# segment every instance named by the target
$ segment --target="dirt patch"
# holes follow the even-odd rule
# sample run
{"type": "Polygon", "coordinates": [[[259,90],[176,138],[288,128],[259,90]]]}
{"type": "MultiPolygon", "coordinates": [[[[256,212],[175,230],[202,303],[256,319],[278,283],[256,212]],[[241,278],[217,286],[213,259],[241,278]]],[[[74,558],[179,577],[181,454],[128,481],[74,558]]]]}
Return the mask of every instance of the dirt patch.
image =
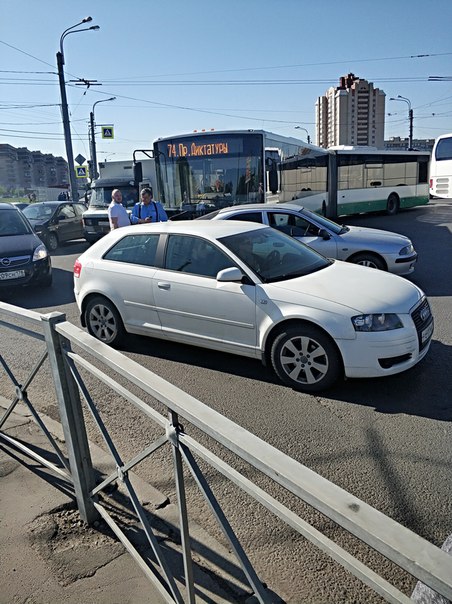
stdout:
{"type": "Polygon", "coordinates": [[[71,504],[54,509],[51,513],[36,518],[30,525],[30,538],[33,546],[44,559],[48,560],[61,585],[68,585],[79,579],[92,576],[101,568],[125,552],[124,547],[116,538],[107,525],[103,521],[96,522],[94,527],[90,527],[81,519],[77,509],[71,504]]]}

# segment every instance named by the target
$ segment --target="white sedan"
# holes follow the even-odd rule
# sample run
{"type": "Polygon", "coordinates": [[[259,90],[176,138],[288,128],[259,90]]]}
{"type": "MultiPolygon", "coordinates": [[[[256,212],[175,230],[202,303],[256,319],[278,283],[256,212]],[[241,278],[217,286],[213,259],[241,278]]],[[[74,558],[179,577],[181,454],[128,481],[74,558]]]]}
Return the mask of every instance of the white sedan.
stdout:
{"type": "Polygon", "coordinates": [[[433,319],[427,298],[415,284],[392,274],[326,258],[292,237],[266,226],[237,221],[180,221],[120,228],[108,234],[78,258],[74,267],[75,294],[82,322],[93,336],[108,344],[117,345],[130,333],[145,335],[259,359],[272,367],[283,382],[298,390],[314,392],[328,388],[341,377],[378,377],[399,373],[414,366],[427,354],[433,331],[433,319]]]}
{"type": "Polygon", "coordinates": [[[228,207],[212,212],[196,220],[242,220],[256,222],[268,225],[294,237],[321,253],[325,256],[391,272],[395,274],[404,275],[413,272],[418,256],[410,239],[403,235],[383,230],[361,227],[340,225],[324,217],[310,211],[297,204],[282,203],[278,204],[250,204],[228,207]]]}

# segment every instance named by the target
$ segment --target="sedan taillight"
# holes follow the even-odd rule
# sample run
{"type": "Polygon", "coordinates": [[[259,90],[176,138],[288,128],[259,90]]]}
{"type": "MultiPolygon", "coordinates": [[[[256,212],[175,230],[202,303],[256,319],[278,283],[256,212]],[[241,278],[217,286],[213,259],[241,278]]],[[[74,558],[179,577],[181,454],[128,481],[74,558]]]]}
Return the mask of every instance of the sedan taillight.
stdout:
{"type": "Polygon", "coordinates": [[[81,273],[82,267],[82,266],[81,262],[77,259],[74,264],[74,270],[73,268],[74,273],[74,277],[79,278],[81,273]]]}

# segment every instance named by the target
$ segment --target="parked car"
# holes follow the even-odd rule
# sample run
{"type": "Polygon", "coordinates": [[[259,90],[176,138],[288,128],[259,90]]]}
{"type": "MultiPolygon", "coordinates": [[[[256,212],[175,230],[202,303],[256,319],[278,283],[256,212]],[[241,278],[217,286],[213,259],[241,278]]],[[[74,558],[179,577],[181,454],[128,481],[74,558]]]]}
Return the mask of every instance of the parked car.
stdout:
{"type": "Polygon", "coordinates": [[[50,286],[52,281],[51,259],[45,246],[33,230],[30,224],[21,211],[11,204],[7,203],[0,203],[0,289],[10,288],[16,286],[39,284],[45,287],[50,286]]]}
{"type": "Polygon", "coordinates": [[[80,256],[74,266],[74,289],[82,325],[87,327],[90,334],[107,344],[116,345],[129,333],[146,335],[260,359],[272,367],[283,382],[298,390],[314,392],[330,387],[342,374],[348,377],[379,377],[398,373],[412,367],[427,354],[433,331],[433,319],[427,298],[416,285],[395,275],[326,258],[294,238],[268,226],[236,221],[199,221],[195,220],[138,225],[114,230],[80,256]]]}
{"type": "Polygon", "coordinates": [[[198,218],[198,220],[242,220],[256,222],[271,226],[296,238],[328,257],[383,270],[400,275],[404,275],[413,272],[417,258],[417,254],[410,239],[400,234],[370,228],[340,225],[326,218],[295,204],[282,203],[278,204],[249,204],[224,208],[198,218]]]}
{"type": "Polygon", "coordinates": [[[83,204],[66,201],[47,201],[30,204],[23,212],[32,225],[35,231],[46,245],[50,251],[55,251],[60,243],[75,239],[83,238],[83,230],[82,215],[86,208],[83,204]]]}

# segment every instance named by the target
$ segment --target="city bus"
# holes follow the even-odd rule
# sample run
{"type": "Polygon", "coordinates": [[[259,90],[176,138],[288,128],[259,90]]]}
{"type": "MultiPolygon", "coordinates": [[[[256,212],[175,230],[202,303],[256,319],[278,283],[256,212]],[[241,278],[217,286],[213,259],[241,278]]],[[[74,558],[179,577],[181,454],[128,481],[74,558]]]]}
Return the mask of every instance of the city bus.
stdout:
{"type": "Polygon", "coordinates": [[[307,208],[328,217],[332,217],[367,212],[385,211],[390,215],[396,214],[398,210],[426,204],[429,200],[428,181],[428,167],[430,156],[429,152],[403,151],[387,151],[369,147],[350,147],[342,146],[326,149],[305,149],[304,154],[283,160],[279,165],[280,175],[280,186],[279,201],[300,203],[307,208]]]}
{"type": "Polygon", "coordinates": [[[448,198],[452,198],[452,133],[439,136],[435,141],[430,162],[429,185],[429,192],[432,197],[448,198]]]}
{"type": "Polygon", "coordinates": [[[308,144],[299,139],[277,135],[263,130],[232,130],[220,131],[196,132],[184,135],[161,138],[154,142],[154,154],[160,199],[168,207],[178,207],[194,215],[200,215],[209,211],[237,204],[271,201],[278,201],[279,179],[278,165],[289,157],[303,154],[308,144]]]}

